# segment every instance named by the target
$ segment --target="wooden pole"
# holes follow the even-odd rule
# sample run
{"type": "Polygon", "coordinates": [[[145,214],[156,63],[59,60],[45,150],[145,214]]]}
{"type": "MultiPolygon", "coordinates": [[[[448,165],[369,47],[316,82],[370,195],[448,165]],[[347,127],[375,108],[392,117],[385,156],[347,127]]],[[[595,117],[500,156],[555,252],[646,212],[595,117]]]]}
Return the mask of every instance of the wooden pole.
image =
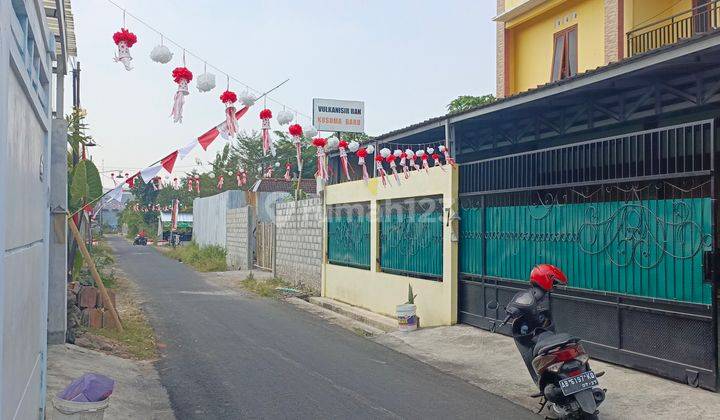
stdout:
{"type": "Polygon", "coordinates": [[[111,300],[103,282],[99,275],[99,274],[92,258],[88,251],[85,243],[82,239],[79,231],[72,217],[68,217],[68,224],[78,246],[90,271],[93,278],[100,291],[103,301],[103,305],[105,308],[109,308],[113,322],[118,330],[121,332],[124,330],[121,323],[117,312],[111,300]]]}

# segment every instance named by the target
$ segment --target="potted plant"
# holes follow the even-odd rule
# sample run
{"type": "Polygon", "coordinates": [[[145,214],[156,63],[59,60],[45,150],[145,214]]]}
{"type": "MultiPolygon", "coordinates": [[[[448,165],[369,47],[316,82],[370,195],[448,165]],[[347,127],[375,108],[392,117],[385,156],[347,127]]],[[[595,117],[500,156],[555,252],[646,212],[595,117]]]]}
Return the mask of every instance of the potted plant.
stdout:
{"type": "Polygon", "coordinates": [[[401,331],[411,331],[417,329],[418,325],[418,318],[416,314],[416,310],[415,299],[417,295],[413,293],[412,285],[408,285],[408,298],[407,302],[396,307],[396,311],[399,329],[401,331]]]}

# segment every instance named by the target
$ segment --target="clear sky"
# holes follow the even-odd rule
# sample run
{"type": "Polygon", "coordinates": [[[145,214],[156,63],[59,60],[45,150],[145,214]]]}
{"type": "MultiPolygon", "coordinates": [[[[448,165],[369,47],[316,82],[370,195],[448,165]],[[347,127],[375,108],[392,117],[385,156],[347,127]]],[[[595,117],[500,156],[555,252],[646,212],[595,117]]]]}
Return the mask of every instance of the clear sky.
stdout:
{"type": "MultiPolygon", "coordinates": [[[[261,0],[114,0],[119,4],[188,49],[256,89],[265,91],[289,77],[289,82],[271,95],[275,99],[305,114],[311,114],[312,97],[365,101],[367,134],[376,135],[444,114],[449,101],[462,94],[479,95],[495,92],[495,25],[491,20],[495,11],[495,0],[375,0],[369,1],[261,0]]],[[[81,63],[81,106],[87,110],[91,133],[100,145],[93,150],[93,159],[102,170],[136,170],[160,158],[221,121],[224,109],[218,98],[225,87],[225,77],[215,71],[219,86],[210,93],[199,94],[193,83],[186,105],[183,124],[173,124],[169,115],[176,86],[171,79],[172,69],[181,63],[182,51],[169,44],[175,55],[173,61],[164,65],[152,62],[149,57],[150,50],[160,42],[160,37],[128,16],[126,26],[140,38],[131,50],[135,69],[129,72],[112,60],[116,48],[111,35],[122,26],[122,12],[106,0],[73,0],[79,59],[81,63]]],[[[192,168],[196,156],[208,162],[224,141],[218,139],[208,152],[195,151],[191,157],[177,164],[179,173],[192,168]]],[[[240,123],[242,129],[259,129],[261,104],[256,104],[240,123]]],[[[203,72],[203,63],[188,55],[186,64],[196,76],[203,72]]],[[[270,101],[267,106],[277,113],[283,107],[270,101]]],[[[231,89],[239,93],[245,88],[232,82],[231,89]]],[[[301,125],[310,124],[309,120],[299,117],[301,125]]],[[[106,176],[105,185],[112,184],[106,176]]]]}

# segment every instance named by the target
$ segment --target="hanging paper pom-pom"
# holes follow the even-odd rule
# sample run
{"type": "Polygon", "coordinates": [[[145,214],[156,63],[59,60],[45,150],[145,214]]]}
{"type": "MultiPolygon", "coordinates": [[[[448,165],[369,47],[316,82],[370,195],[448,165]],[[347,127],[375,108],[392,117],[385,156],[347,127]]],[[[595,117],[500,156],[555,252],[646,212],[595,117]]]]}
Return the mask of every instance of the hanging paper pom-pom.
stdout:
{"type": "Polygon", "coordinates": [[[327,144],[327,139],[320,137],[317,137],[312,139],[312,144],[317,147],[322,147],[324,148],[327,144]]]}
{"type": "Polygon", "coordinates": [[[431,155],[435,152],[435,149],[433,147],[429,147],[426,149],[428,154],[431,155]]]}
{"type": "Polygon", "coordinates": [[[291,169],[291,165],[288,161],[286,164],[286,171],[284,177],[284,178],[286,181],[290,181],[291,179],[291,173],[290,175],[291,169]]]}
{"type": "Polygon", "coordinates": [[[393,155],[397,158],[401,158],[400,157],[402,154],[403,153],[402,150],[398,149],[396,149],[393,151],[393,155]]]}
{"type": "Polygon", "coordinates": [[[412,166],[415,170],[419,170],[420,166],[416,163],[416,159],[415,161],[416,156],[415,152],[411,149],[407,148],[405,152],[406,156],[409,161],[409,166],[412,166]]]}
{"type": "Polygon", "coordinates": [[[120,62],[124,65],[125,69],[129,71],[133,68],[131,64],[132,58],[129,50],[137,41],[137,36],[125,28],[121,28],[121,30],[113,35],[113,39],[118,48],[118,51],[114,59],[115,62],[120,62]]]}
{"type": "Polygon", "coordinates": [[[279,112],[278,111],[277,120],[280,125],[284,125],[288,124],[293,121],[294,117],[293,113],[289,111],[285,110],[283,110],[279,112]]]}
{"type": "Polygon", "coordinates": [[[178,67],[173,70],[172,75],[173,79],[178,85],[178,89],[174,96],[173,107],[171,114],[175,123],[182,123],[183,109],[185,100],[185,96],[189,95],[189,91],[188,87],[189,83],[193,78],[192,72],[186,67],[178,67]]]}
{"type": "Polygon", "coordinates": [[[407,165],[407,154],[401,150],[400,149],[396,149],[393,153],[395,157],[400,159],[400,165],[402,169],[405,178],[409,180],[409,169],[407,165]]]}
{"type": "Polygon", "coordinates": [[[241,93],[240,97],[240,101],[243,105],[248,107],[254,105],[256,99],[255,95],[250,92],[246,90],[241,93]]]}
{"type": "Polygon", "coordinates": [[[288,127],[289,134],[292,136],[297,137],[302,137],[303,133],[303,131],[302,127],[298,124],[293,124],[288,127]]]}
{"type": "Polygon", "coordinates": [[[356,141],[351,141],[347,146],[349,151],[355,153],[353,152],[357,152],[359,148],[359,143],[356,141]]]}
{"type": "Polygon", "coordinates": [[[234,104],[237,100],[237,95],[233,92],[228,90],[224,92],[223,93],[220,97],[221,102],[225,104],[230,103],[230,104],[234,104]]]}
{"type": "Polygon", "coordinates": [[[311,125],[304,128],[304,133],[306,137],[312,138],[316,136],[317,136],[318,132],[314,126],[311,125]]]}
{"type": "Polygon", "coordinates": [[[293,124],[288,127],[288,131],[292,137],[292,141],[295,146],[296,150],[296,157],[298,169],[298,172],[301,172],[302,168],[302,141],[303,131],[302,127],[298,124],[293,124]]]}
{"type": "Polygon", "coordinates": [[[193,80],[193,75],[191,71],[186,67],[178,67],[173,70],[172,74],[173,80],[174,78],[175,83],[180,84],[184,82],[188,83],[193,80]]]}
{"type": "Polygon", "coordinates": [[[235,117],[236,109],[234,104],[237,100],[237,96],[233,91],[226,90],[220,97],[221,102],[226,106],[225,113],[226,118],[225,125],[225,130],[230,137],[234,138],[237,133],[237,120],[235,117]]]}
{"type": "Polygon", "coordinates": [[[367,153],[370,154],[374,153],[375,149],[376,148],[372,145],[368,145],[366,148],[367,153]]]}
{"type": "Polygon", "coordinates": [[[439,166],[444,172],[445,170],[440,161],[440,155],[437,153],[432,153],[432,155],[431,156],[434,162],[434,166],[439,166]]]}
{"type": "Polygon", "coordinates": [[[210,179],[214,179],[215,177],[216,176],[214,172],[210,172],[208,175],[208,176],[210,179]]]}
{"type": "Polygon", "coordinates": [[[332,149],[338,147],[339,141],[339,139],[335,137],[332,137],[327,140],[327,147],[332,149]]]}
{"type": "Polygon", "coordinates": [[[259,116],[262,121],[262,129],[263,151],[266,156],[270,148],[271,143],[270,140],[270,136],[269,132],[270,128],[270,121],[272,118],[272,111],[269,109],[264,109],[260,112],[259,116]]]}
{"type": "Polygon", "coordinates": [[[216,87],[216,78],[214,74],[205,72],[198,76],[196,84],[197,89],[201,92],[208,92],[212,90],[216,87]]]}
{"type": "Polygon", "coordinates": [[[386,158],[391,155],[391,153],[390,149],[386,148],[382,148],[379,152],[382,157],[382,158],[386,158]]]}
{"type": "Polygon", "coordinates": [[[167,46],[161,44],[154,47],[150,53],[150,57],[152,61],[162,64],[166,64],[172,60],[173,54],[167,46]]]}

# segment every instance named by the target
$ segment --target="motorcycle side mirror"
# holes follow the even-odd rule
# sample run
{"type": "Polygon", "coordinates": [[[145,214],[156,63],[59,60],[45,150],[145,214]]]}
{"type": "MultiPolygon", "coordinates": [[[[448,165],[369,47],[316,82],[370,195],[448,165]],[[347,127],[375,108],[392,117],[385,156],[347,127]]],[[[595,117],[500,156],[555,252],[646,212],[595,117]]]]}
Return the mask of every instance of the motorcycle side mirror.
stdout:
{"type": "Polygon", "coordinates": [[[499,307],[499,303],[496,301],[491,301],[486,305],[487,309],[492,310],[497,310],[499,307]]]}

